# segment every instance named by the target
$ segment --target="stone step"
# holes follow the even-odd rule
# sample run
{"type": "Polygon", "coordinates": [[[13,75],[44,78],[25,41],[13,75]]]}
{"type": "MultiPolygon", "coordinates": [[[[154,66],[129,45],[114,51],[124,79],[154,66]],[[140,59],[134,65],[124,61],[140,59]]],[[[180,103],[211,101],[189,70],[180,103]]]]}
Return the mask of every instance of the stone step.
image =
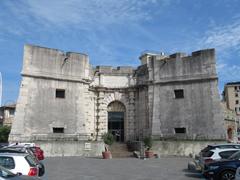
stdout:
{"type": "Polygon", "coordinates": [[[129,152],[127,148],[127,145],[124,143],[114,143],[113,146],[112,144],[110,148],[109,148],[112,154],[113,159],[115,156],[115,158],[122,157],[120,158],[126,157],[130,157],[132,156],[132,152],[129,152]]]}
{"type": "Polygon", "coordinates": [[[112,157],[115,158],[124,158],[133,157],[133,154],[130,152],[126,153],[112,153],[112,157]]]}

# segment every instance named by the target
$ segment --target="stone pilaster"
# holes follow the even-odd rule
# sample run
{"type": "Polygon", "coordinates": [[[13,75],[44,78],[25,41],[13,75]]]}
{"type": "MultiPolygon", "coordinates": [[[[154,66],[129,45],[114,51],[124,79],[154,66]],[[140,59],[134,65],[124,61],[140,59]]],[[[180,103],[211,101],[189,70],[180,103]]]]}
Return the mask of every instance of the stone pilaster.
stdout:
{"type": "Polygon", "coordinates": [[[97,140],[100,140],[103,133],[107,132],[107,113],[106,102],[104,100],[104,92],[99,92],[99,94],[97,100],[97,123],[96,125],[97,129],[96,127],[97,135],[97,140]]]}
{"type": "Polygon", "coordinates": [[[151,133],[153,117],[153,110],[154,94],[154,87],[153,85],[149,85],[148,90],[148,106],[147,104],[148,108],[148,119],[147,130],[146,134],[147,132],[147,135],[152,135],[151,133]]]}
{"type": "Polygon", "coordinates": [[[128,108],[127,113],[127,121],[126,119],[127,124],[126,139],[127,140],[134,140],[135,138],[135,133],[134,135],[135,127],[135,96],[134,91],[130,91],[129,94],[128,108]]]}
{"type": "Polygon", "coordinates": [[[85,119],[85,123],[84,125],[86,130],[86,134],[88,137],[88,139],[93,139],[93,138],[95,134],[94,125],[95,127],[94,116],[95,113],[94,108],[94,99],[93,95],[91,91],[89,91],[88,85],[85,85],[84,90],[84,113],[86,118],[85,119]]]}

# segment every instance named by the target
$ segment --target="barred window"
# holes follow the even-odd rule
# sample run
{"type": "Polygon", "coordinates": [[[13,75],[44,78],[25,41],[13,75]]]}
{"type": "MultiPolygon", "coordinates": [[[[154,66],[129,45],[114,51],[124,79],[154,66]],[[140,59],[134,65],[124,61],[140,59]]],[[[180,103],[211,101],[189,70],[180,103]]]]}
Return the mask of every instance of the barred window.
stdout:
{"type": "Polygon", "coordinates": [[[175,98],[177,99],[181,98],[184,98],[184,90],[182,89],[176,89],[175,91],[174,89],[175,98]]]}

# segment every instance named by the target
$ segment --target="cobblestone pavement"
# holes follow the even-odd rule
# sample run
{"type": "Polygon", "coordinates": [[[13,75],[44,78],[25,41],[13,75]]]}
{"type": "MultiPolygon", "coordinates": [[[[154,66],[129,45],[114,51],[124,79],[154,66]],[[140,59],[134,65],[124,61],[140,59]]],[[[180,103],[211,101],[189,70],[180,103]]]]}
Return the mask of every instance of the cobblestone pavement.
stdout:
{"type": "Polygon", "coordinates": [[[199,180],[204,179],[199,173],[195,173],[187,171],[187,165],[190,160],[189,158],[167,158],[151,159],[143,160],[131,158],[105,160],[98,158],[69,157],[54,157],[45,159],[46,173],[43,178],[45,180],[195,180],[193,179],[199,180]]]}

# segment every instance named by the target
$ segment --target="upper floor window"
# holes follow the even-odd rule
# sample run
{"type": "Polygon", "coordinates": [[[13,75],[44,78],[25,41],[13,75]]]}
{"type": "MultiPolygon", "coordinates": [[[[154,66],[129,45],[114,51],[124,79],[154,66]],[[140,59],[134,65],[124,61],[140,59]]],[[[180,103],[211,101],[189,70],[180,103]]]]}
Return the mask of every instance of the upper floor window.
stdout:
{"type": "Polygon", "coordinates": [[[56,89],[56,98],[65,98],[65,90],[63,89],[56,89]]]}
{"type": "Polygon", "coordinates": [[[181,98],[184,98],[184,90],[182,89],[176,89],[175,91],[174,89],[175,98],[177,99],[181,98]]]}
{"type": "Polygon", "coordinates": [[[237,100],[236,99],[235,104],[239,104],[239,100],[237,100]]]}
{"type": "Polygon", "coordinates": [[[9,113],[12,117],[15,113],[15,110],[14,109],[10,109],[9,112],[9,113]]]}

